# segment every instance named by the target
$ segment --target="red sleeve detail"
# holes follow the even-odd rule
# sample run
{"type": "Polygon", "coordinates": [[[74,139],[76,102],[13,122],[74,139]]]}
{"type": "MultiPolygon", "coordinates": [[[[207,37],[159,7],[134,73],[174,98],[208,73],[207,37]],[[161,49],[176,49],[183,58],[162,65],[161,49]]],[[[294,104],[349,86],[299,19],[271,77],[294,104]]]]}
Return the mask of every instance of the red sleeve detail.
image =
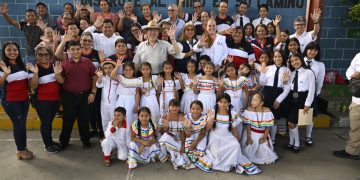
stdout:
{"type": "Polygon", "coordinates": [[[123,122],[122,127],[125,128],[127,127],[126,119],[124,119],[123,122]]]}
{"type": "Polygon", "coordinates": [[[113,133],[116,131],[116,128],[112,127],[111,126],[110,132],[113,133]]]}

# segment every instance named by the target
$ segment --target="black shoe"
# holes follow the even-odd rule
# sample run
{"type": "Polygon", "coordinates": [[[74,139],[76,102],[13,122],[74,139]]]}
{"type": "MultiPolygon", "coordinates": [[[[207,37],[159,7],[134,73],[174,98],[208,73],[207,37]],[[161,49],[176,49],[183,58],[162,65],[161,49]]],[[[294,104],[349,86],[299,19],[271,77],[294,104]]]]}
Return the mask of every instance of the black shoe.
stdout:
{"type": "Polygon", "coordinates": [[[293,145],[287,144],[283,147],[288,150],[292,150],[293,149],[293,145]]]}
{"type": "Polygon", "coordinates": [[[91,147],[91,143],[89,142],[85,142],[87,143],[83,143],[83,148],[86,149],[90,149],[91,147]]]}
{"type": "Polygon", "coordinates": [[[358,156],[352,155],[348,153],[344,150],[340,150],[342,151],[333,151],[333,155],[340,158],[349,158],[355,160],[360,160],[360,156],[358,156]]]}
{"type": "Polygon", "coordinates": [[[89,137],[92,138],[96,136],[97,135],[97,131],[93,129],[92,128],[89,132],[89,137]]]}
{"type": "Polygon", "coordinates": [[[292,152],[295,153],[299,153],[300,151],[300,147],[296,146],[293,146],[292,148],[292,152]]]}
{"type": "Polygon", "coordinates": [[[44,147],[44,151],[45,150],[50,153],[58,153],[60,151],[59,147],[53,146],[47,146],[49,147],[44,147]]]}
{"type": "Polygon", "coordinates": [[[310,147],[311,146],[313,146],[313,143],[312,138],[306,137],[305,140],[306,138],[306,143],[305,144],[310,147]]]}
{"type": "Polygon", "coordinates": [[[64,150],[67,148],[68,144],[63,143],[59,143],[59,146],[58,146],[62,152],[64,150]]]}

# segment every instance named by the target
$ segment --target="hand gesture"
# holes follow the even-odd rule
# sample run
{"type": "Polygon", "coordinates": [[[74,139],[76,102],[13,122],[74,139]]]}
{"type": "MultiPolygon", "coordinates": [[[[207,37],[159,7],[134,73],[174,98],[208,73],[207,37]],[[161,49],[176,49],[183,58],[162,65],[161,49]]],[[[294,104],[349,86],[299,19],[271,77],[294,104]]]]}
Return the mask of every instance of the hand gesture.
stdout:
{"type": "Polygon", "coordinates": [[[119,67],[123,66],[124,62],[123,64],[123,59],[125,58],[122,57],[120,57],[117,59],[116,66],[119,67]]]}
{"type": "Polygon", "coordinates": [[[75,3],[76,11],[81,11],[82,4],[81,4],[80,0],[77,0],[73,3],[75,3]]]}
{"type": "Polygon", "coordinates": [[[119,12],[117,14],[120,20],[123,20],[125,17],[125,12],[123,10],[119,10],[119,12]]]}
{"type": "Polygon", "coordinates": [[[201,47],[207,46],[207,41],[208,37],[206,35],[202,35],[199,41],[199,45],[198,43],[199,47],[200,47],[203,48],[201,47]]]}
{"type": "Polygon", "coordinates": [[[266,142],[267,141],[267,137],[262,136],[259,140],[259,144],[262,144],[266,142]]]}
{"type": "Polygon", "coordinates": [[[195,12],[192,16],[192,22],[195,23],[198,19],[198,14],[196,13],[195,12]]]}
{"type": "Polygon", "coordinates": [[[279,102],[275,100],[273,104],[273,108],[276,109],[278,109],[280,105],[280,103],[279,102]]]}
{"type": "Polygon", "coordinates": [[[175,74],[174,72],[175,78],[177,78],[178,80],[182,80],[182,76],[181,73],[177,72],[175,74]]]}
{"type": "Polygon", "coordinates": [[[214,121],[215,119],[215,112],[210,109],[209,109],[207,113],[208,122],[209,121],[214,121]]]}
{"type": "Polygon", "coordinates": [[[182,122],[185,128],[189,130],[191,129],[191,125],[192,125],[191,121],[185,116],[182,118],[182,122]]]}
{"type": "Polygon", "coordinates": [[[233,62],[233,56],[229,55],[227,57],[228,62],[233,62]]]}
{"type": "Polygon", "coordinates": [[[170,38],[171,39],[175,39],[176,35],[176,26],[174,23],[172,26],[171,24],[169,31],[168,30],[168,34],[170,38]]]}
{"type": "Polygon", "coordinates": [[[169,126],[169,115],[170,117],[169,113],[167,113],[163,116],[162,120],[162,124],[164,128],[168,128],[169,126]]]}
{"type": "Polygon", "coordinates": [[[85,7],[87,11],[89,11],[90,14],[93,14],[94,12],[94,8],[88,4],[87,3],[85,7]]]}
{"type": "Polygon", "coordinates": [[[153,20],[158,23],[160,21],[162,17],[161,13],[160,16],[157,11],[153,11],[152,16],[153,14],[153,20]]]}
{"type": "Polygon", "coordinates": [[[138,30],[140,31],[136,31],[135,37],[139,42],[143,42],[144,40],[144,35],[142,31],[143,30],[138,30]]]}
{"type": "Polygon", "coordinates": [[[281,17],[280,15],[276,15],[274,20],[273,21],[273,25],[276,27],[278,27],[279,23],[280,23],[282,18],[281,17]]]}
{"type": "Polygon", "coordinates": [[[252,138],[251,140],[251,136],[249,136],[248,135],[246,144],[248,145],[252,145],[253,143],[252,138]]]}
{"type": "Polygon", "coordinates": [[[289,82],[290,78],[290,72],[289,71],[285,71],[283,74],[283,83],[286,84],[289,82]]]}
{"type": "MultiPolygon", "coordinates": [[[[106,57],[105,52],[104,54],[104,50],[99,50],[98,52],[98,56],[101,57],[106,57]]],[[[100,59],[101,59],[101,58],[100,57],[100,59]]]]}
{"type": "Polygon", "coordinates": [[[226,35],[227,34],[231,34],[230,35],[234,32],[234,28],[231,27],[225,30],[226,35]]]}
{"type": "Polygon", "coordinates": [[[133,13],[130,17],[130,18],[135,24],[137,21],[137,15],[136,17],[133,13]]]}
{"type": "Polygon", "coordinates": [[[223,86],[224,84],[224,77],[223,76],[219,78],[217,82],[219,86],[223,86]]]}
{"type": "Polygon", "coordinates": [[[159,84],[163,84],[164,80],[164,78],[160,75],[158,75],[157,79],[159,84]]]}
{"type": "Polygon", "coordinates": [[[95,72],[96,76],[97,74],[98,79],[101,79],[103,76],[103,72],[99,67],[95,72]]]}
{"type": "Polygon", "coordinates": [[[97,16],[96,20],[93,25],[97,28],[99,28],[103,25],[104,19],[104,17],[100,15],[98,16],[97,16]]]}
{"type": "Polygon", "coordinates": [[[67,31],[65,31],[65,33],[63,37],[63,41],[68,42],[72,40],[73,38],[73,34],[71,32],[67,31]]]}
{"type": "Polygon", "coordinates": [[[10,66],[7,67],[5,63],[2,61],[0,61],[0,67],[4,73],[4,74],[9,75],[11,72],[10,66]]]}
{"type": "Polygon", "coordinates": [[[7,14],[9,11],[8,4],[6,3],[1,3],[0,6],[0,10],[1,14],[7,14]]]}
{"type": "Polygon", "coordinates": [[[58,75],[62,73],[63,69],[61,63],[62,62],[56,61],[54,65],[53,64],[53,68],[55,75],[58,75]]]}
{"type": "Polygon", "coordinates": [[[59,42],[61,39],[60,33],[56,30],[55,29],[52,33],[53,41],[56,42],[54,41],[59,42]]]}
{"type": "Polygon", "coordinates": [[[215,21],[215,15],[213,11],[211,11],[210,14],[210,19],[214,19],[215,21]]]}
{"type": "Polygon", "coordinates": [[[233,15],[232,18],[234,22],[236,22],[238,18],[238,16],[237,15],[233,15]]]}
{"type": "Polygon", "coordinates": [[[44,21],[40,19],[38,19],[37,22],[37,26],[41,28],[40,29],[44,30],[46,28],[47,24],[48,23],[44,23],[44,21]]]}
{"type": "Polygon", "coordinates": [[[315,10],[314,8],[314,11],[311,15],[311,17],[314,22],[318,22],[321,16],[321,9],[320,8],[316,8],[315,10]]]}
{"type": "Polygon", "coordinates": [[[30,63],[27,63],[26,66],[27,70],[32,72],[36,74],[38,73],[38,69],[37,65],[34,65],[30,63]]]}
{"type": "Polygon", "coordinates": [[[191,79],[192,81],[193,86],[196,86],[198,83],[197,77],[195,76],[191,79]]]}

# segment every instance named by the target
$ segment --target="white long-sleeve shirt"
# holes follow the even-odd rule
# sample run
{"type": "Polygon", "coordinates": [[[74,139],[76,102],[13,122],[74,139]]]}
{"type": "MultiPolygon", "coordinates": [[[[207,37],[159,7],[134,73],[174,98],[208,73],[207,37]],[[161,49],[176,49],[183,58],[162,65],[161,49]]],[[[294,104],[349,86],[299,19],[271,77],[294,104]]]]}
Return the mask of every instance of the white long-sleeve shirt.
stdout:
{"type": "Polygon", "coordinates": [[[262,24],[266,25],[271,22],[272,22],[272,20],[266,17],[262,18],[260,17],[258,18],[253,20],[252,23],[255,28],[256,28],[256,26],[260,24],[261,20],[263,19],[262,24]]]}
{"type": "Polygon", "coordinates": [[[317,39],[317,35],[313,36],[312,31],[310,32],[303,32],[303,34],[302,34],[298,37],[297,38],[296,33],[293,34],[289,36],[289,38],[293,38],[294,37],[298,39],[300,44],[300,49],[302,53],[303,53],[306,46],[311,42],[315,41],[317,39]]]}
{"type": "MultiPolygon", "coordinates": [[[[346,72],[346,76],[348,80],[351,80],[351,76],[357,72],[360,72],[360,53],[358,53],[353,59],[349,67],[346,72]]],[[[353,102],[357,104],[360,104],[360,98],[354,97],[353,95],[352,100],[353,102]]]]}
{"type": "MultiPolygon", "coordinates": [[[[260,76],[259,81],[261,85],[266,86],[273,86],[274,82],[275,75],[277,68],[275,65],[270,65],[272,66],[268,66],[266,71],[265,73],[261,73],[260,76]]],[[[288,72],[290,75],[290,71],[288,67],[283,66],[279,68],[278,81],[277,87],[281,88],[285,89],[284,90],[276,99],[277,102],[281,103],[287,96],[289,92],[290,91],[285,91],[287,84],[289,84],[289,82],[286,84],[284,84],[283,80],[283,76],[285,72],[288,72]]]]}
{"type": "Polygon", "coordinates": [[[325,67],[324,63],[317,61],[313,59],[309,60],[305,57],[304,59],[306,64],[308,65],[308,61],[311,61],[310,66],[310,67],[313,71],[315,75],[316,81],[316,93],[317,97],[321,92],[321,88],[322,90],[325,74],[325,67]]]}
{"type": "MultiPolygon", "coordinates": [[[[130,135],[130,128],[126,128],[122,127],[118,128],[117,126],[115,129],[116,130],[112,132],[113,128],[113,121],[110,121],[104,134],[105,136],[105,138],[110,138],[115,140],[116,141],[121,141],[126,142],[126,143],[129,148],[130,140],[131,142],[130,135]]],[[[126,125],[129,126],[131,125],[126,125]]]]}
{"type": "Polygon", "coordinates": [[[116,53],[115,46],[115,41],[118,39],[123,39],[123,37],[119,36],[118,36],[114,34],[110,37],[106,37],[103,33],[99,34],[100,33],[95,33],[93,32],[97,29],[96,28],[95,26],[91,26],[84,30],[84,32],[91,32],[93,37],[93,45],[95,50],[100,51],[98,50],[103,50],[106,57],[108,57],[116,53]]]}
{"type": "MultiPolygon", "coordinates": [[[[301,68],[298,69],[298,92],[304,92],[308,91],[308,94],[305,102],[305,106],[309,106],[310,107],[314,99],[315,93],[315,76],[312,70],[308,69],[305,69],[301,67],[301,68]]],[[[294,83],[293,81],[295,77],[296,71],[293,71],[291,75],[291,78],[287,86],[284,91],[290,92],[289,91],[294,89],[294,83]]]]}
{"type": "Polygon", "coordinates": [[[97,80],[96,85],[97,88],[102,88],[101,103],[101,105],[106,107],[113,108],[116,106],[118,95],[116,92],[116,90],[119,84],[120,83],[116,81],[111,79],[109,76],[103,76],[100,84],[97,80]]]}
{"type": "Polygon", "coordinates": [[[223,60],[227,58],[228,54],[228,48],[226,42],[226,37],[221,35],[217,34],[215,39],[211,47],[207,48],[208,47],[203,47],[201,48],[198,46],[200,41],[193,47],[194,52],[201,53],[201,55],[208,55],[211,59],[214,64],[220,66],[223,60]]]}
{"type": "Polygon", "coordinates": [[[243,15],[242,16],[238,13],[237,15],[236,13],[236,21],[234,23],[235,26],[240,26],[240,17],[244,18],[243,19],[243,26],[247,25],[246,24],[251,22],[249,18],[247,16],[243,15]]]}

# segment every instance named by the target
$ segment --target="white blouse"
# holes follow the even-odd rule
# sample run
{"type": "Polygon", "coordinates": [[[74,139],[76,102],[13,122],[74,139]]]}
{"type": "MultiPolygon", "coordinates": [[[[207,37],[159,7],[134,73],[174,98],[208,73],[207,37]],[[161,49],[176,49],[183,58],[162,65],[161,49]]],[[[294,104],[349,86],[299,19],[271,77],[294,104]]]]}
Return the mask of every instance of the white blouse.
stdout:
{"type": "Polygon", "coordinates": [[[211,59],[214,64],[217,65],[221,66],[223,60],[227,58],[228,54],[228,48],[226,42],[226,37],[221,35],[217,34],[215,39],[211,47],[204,47],[200,48],[198,45],[200,41],[193,47],[194,52],[201,53],[201,55],[208,55],[211,59]]]}

